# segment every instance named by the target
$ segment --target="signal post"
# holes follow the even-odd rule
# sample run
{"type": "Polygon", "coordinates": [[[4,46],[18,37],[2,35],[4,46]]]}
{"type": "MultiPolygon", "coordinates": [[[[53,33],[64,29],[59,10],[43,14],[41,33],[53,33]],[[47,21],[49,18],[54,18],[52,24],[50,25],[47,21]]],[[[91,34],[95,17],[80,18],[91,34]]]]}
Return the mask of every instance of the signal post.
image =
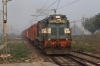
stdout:
{"type": "Polygon", "coordinates": [[[7,16],[7,2],[12,0],[2,0],[2,9],[3,7],[2,12],[3,25],[3,44],[4,42],[3,47],[4,45],[3,52],[3,59],[5,59],[6,58],[7,60],[7,50],[8,52],[7,47],[7,39],[8,29],[7,16]]]}

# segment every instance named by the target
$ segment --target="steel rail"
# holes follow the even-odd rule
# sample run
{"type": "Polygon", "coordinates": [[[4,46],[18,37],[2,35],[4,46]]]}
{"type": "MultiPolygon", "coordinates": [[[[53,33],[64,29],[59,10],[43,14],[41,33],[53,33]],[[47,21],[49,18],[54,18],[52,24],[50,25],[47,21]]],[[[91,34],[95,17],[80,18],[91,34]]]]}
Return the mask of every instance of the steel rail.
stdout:
{"type": "Polygon", "coordinates": [[[92,61],[91,60],[81,57],[77,56],[73,54],[70,54],[70,57],[71,55],[74,59],[74,57],[77,58],[84,60],[91,63],[95,65],[100,66],[100,64],[96,63],[98,62],[92,61]]]}
{"type": "Polygon", "coordinates": [[[93,55],[83,52],[71,51],[73,52],[86,55],[92,57],[93,57],[100,60],[100,57],[93,55]]]}

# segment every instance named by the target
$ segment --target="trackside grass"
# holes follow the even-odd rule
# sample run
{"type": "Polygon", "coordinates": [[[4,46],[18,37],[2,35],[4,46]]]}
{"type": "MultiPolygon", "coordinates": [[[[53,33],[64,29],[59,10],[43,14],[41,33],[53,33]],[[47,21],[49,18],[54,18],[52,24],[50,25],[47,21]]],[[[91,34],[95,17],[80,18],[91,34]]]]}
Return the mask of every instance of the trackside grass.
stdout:
{"type": "Polygon", "coordinates": [[[4,44],[2,43],[4,42],[0,40],[0,45],[4,44]]]}
{"type": "Polygon", "coordinates": [[[82,51],[86,52],[97,53],[95,54],[100,54],[100,33],[93,35],[85,35],[84,38],[81,36],[74,36],[73,39],[74,39],[72,43],[72,50],[82,51]]]}
{"type": "MultiPolygon", "coordinates": [[[[17,43],[16,42],[12,43],[8,43],[7,47],[8,45],[8,53],[12,55],[11,56],[10,58],[9,56],[7,60],[21,60],[23,57],[23,59],[27,58],[28,54],[29,54],[29,50],[26,48],[25,44],[21,43],[17,43]]],[[[0,58],[1,61],[3,59],[1,58],[0,58]]],[[[2,53],[2,50],[1,51],[2,53]]]]}
{"type": "Polygon", "coordinates": [[[26,48],[24,44],[16,43],[12,44],[8,44],[9,49],[9,53],[12,55],[11,59],[18,59],[27,57],[28,53],[28,49],[26,48]]]}

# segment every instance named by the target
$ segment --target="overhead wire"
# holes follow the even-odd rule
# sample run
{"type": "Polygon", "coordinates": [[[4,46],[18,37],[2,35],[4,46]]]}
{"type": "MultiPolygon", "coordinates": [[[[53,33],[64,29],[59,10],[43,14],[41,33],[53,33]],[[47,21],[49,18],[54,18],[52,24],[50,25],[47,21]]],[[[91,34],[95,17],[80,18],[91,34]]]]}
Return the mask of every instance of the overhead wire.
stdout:
{"type": "Polygon", "coordinates": [[[57,10],[67,6],[79,1],[80,0],[77,0],[68,4],[58,8],[57,10]]]}
{"type": "Polygon", "coordinates": [[[47,8],[49,8],[55,4],[58,0],[55,1],[46,8],[45,11],[39,14],[40,15],[46,11],[49,9],[47,8]]]}
{"type": "MultiPolygon", "coordinates": [[[[41,7],[41,10],[44,6],[45,8],[45,5],[50,1],[48,0],[47,0],[45,4],[41,7]]],[[[36,11],[36,13],[37,13],[37,12],[36,11]]]]}
{"type": "Polygon", "coordinates": [[[50,1],[48,0],[47,1],[43,6],[41,9],[44,7],[45,7],[45,5],[50,1]]]}
{"type": "MultiPolygon", "coordinates": [[[[57,0],[55,1],[46,8],[45,11],[39,14],[39,15],[43,14],[43,13],[49,9],[47,8],[49,8],[57,2],[59,0],[57,0]]],[[[35,20],[37,18],[36,16],[35,20]]],[[[40,10],[42,10],[41,8],[40,10]]]]}
{"type": "MultiPolygon", "coordinates": [[[[48,10],[48,7],[49,8],[55,4],[57,2],[59,2],[59,0],[57,0],[54,2],[50,5],[49,5],[45,11],[43,13],[48,10]]],[[[51,9],[50,13],[52,11],[51,9]]]]}
{"type": "Polygon", "coordinates": [[[59,5],[61,0],[59,0],[56,8],[57,9],[59,5]]]}
{"type": "MultiPolygon", "coordinates": [[[[50,1],[48,0],[47,0],[45,4],[41,7],[41,11],[44,6],[45,8],[45,5],[50,1]]],[[[33,21],[38,17],[37,15],[35,19],[34,17],[34,20],[31,21],[33,21]]],[[[36,11],[35,15],[38,13],[36,11]]]]}
{"type": "Polygon", "coordinates": [[[50,5],[49,6],[47,9],[49,8],[59,0],[57,0],[50,5]]]}
{"type": "MultiPolygon", "coordinates": [[[[45,9],[46,10],[38,15],[40,15],[44,13],[44,12],[48,10],[48,8],[49,8],[57,2],[58,2],[56,9],[57,10],[65,7],[74,3],[80,1],[78,0],[77,0],[68,4],[58,8],[59,5],[61,0],[57,1],[59,0],[57,0],[55,1],[45,9]]],[[[47,0],[47,1],[44,5],[40,10],[42,10],[42,8],[46,5],[49,0],[47,0]]],[[[34,20],[37,19],[38,16],[37,15],[35,19],[34,17],[34,20]]],[[[49,12],[50,13],[52,10],[49,12]]],[[[69,3],[69,0],[68,1],[69,3]]]]}
{"type": "Polygon", "coordinates": [[[55,9],[57,10],[67,6],[79,1],[79,0],[69,3],[69,0],[68,0],[68,4],[58,8],[55,9]]]}

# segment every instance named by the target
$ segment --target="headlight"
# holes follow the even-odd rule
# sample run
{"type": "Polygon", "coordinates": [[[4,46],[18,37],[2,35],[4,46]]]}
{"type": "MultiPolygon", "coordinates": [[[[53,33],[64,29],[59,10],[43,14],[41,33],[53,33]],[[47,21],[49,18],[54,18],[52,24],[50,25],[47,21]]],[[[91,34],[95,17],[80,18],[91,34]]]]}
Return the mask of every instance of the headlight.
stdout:
{"type": "Polygon", "coordinates": [[[51,28],[47,28],[47,33],[51,33],[51,28]]]}
{"type": "Polygon", "coordinates": [[[64,31],[66,33],[70,33],[70,29],[69,28],[65,28],[64,31]]]}
{"type": "Polygon", "coordinates": [[[48,40],[50,41],[52,39],[49,38],[48,40]]]}
{"type": "Polygon", "coordinates": [[[42,28],[42,33],[51,33],[51,28],[44,28],[43,30],[42,28]]]}
{"type": "Polygon", "coordinates": [[[69,38],[66,38],[66,42],[68,39],[69,38]]]}

